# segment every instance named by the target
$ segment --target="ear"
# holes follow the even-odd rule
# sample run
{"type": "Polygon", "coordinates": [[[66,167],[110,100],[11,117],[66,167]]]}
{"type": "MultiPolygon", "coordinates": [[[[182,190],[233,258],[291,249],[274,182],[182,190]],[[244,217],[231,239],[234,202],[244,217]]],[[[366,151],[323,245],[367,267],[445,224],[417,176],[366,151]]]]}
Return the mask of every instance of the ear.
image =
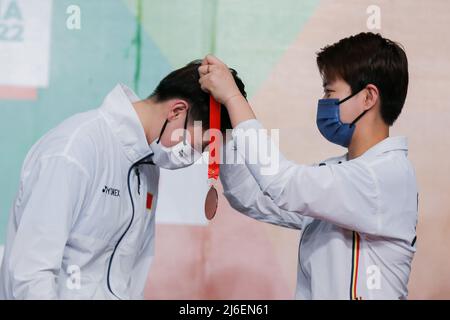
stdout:
{"type": "Polygon", "coordinates": [[[366,110],[370,109],[378,103],[380,98],[378,89],[375,85],[371,84],[368,84],[365,89],[364,105],[364,109],[366,110]]]}
{"type": "Polygon", "coordinates": [[[174,99],[169,101],[169,111],[167,119],[170,121],[176,120],[185,115],[189,107],[189,103],[185,100],[179,99],[174,99]]]}

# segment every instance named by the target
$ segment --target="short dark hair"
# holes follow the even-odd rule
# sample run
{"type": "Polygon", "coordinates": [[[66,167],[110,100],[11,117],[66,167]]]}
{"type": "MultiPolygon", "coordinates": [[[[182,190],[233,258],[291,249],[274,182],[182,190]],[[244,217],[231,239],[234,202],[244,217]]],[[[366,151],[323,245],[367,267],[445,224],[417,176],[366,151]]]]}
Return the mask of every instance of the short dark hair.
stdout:
{"type": "MultiPolygon", "coordinates": [[[[154,91],[149,97],[154,99],[158,102],[162,102],[176,98],[185,100],[190,104],[189,117],[189,122],[202,121],[202,125],[204,129],[209,129],[209,107],[210,95],[202,90],[199,81],[199,74],[198,69],[201,65],[202,60],[196,60],[191,62],[184,67],[176,70],[167,75],[158,85],[154,91]]],[[[221,131],[225,131],[232,128],[230,118],[226,108],[222,105],[221,112],[221,131]]],[[[238,76],[236,70],[229,68],[239,89],[243,96],[247,97],[244,84],[238,76]]]]}
{"type": "Polygon", "coordinates": [[[407,95],[409,78],[408,71],[408,64],[407,57],[404,50],[401,45],[388,39],[384,38],[379,34],[374,33],[360,33],[356,35],[345,38],[334,44],[324,47],[317,54],[317,64],[323,79],[327,81],[333,81],[337,79],[342,79],[348,83],[354,93],[362,89],[369,84],[373,84],[378,88],[380,96],[380,106],[382,118],[387,125],[392,125],[401,113],[407,95]]]}

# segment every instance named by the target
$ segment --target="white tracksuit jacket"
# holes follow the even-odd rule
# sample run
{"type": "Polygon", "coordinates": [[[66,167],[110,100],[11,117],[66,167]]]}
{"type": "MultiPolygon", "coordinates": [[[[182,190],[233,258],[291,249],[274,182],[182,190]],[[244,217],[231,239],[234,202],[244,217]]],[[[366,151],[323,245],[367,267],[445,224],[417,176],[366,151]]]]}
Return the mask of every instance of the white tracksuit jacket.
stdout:
{"type": "Polygon", "coordinates": [[[253,218],[277,225],[303,230],[299,246],[299,255],[296,299],[406,299],[408,282],[413,256],[415,252],[416,227],[418,212],[418,197],[415,174],[407,155],[407,143],[404,137],[388,138],[374,146],[358,158],[348,161],[345,156],[330,159],[316,166],[297,165],[284,158],[257,120],[249,120],[241,123],[233,131],[233,139],[226,145],[226,159],[228,164],[221,166],[221,180],[224,187],[224,194],[235,209],[253,218]],[[273,149],[272,158],[264,157],[257,152],[273,149]],[[264,175],[261,169],[276,168],[275,161],[279,165],[277,170],[264,175]],[[260,132],[256,139],[249,139],[254,132],[260,132]]]}
{"type": "Polygon", "coordinates": [[[73,116],[48,133],[33,146],[25,159],[20,178],[20,186],[11,211],[3,260],[0,273],[0,299],[142,299],[154,247],[154,227],[159,168],[145,164],[151,152],[143,128],[131,103],[139,99],[126,86],[118,85],[106,98],[100,108],[73,116]],[[150,210],[146,210],[148,198],[152,195],[154,199],[150,210]]]}

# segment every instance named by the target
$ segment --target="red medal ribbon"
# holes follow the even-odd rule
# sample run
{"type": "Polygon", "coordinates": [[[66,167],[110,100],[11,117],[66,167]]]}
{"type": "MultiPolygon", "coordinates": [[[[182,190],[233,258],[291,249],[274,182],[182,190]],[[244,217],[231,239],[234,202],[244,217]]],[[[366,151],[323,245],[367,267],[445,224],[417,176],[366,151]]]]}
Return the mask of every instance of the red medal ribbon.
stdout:
{"type": "MultiPolygon", "coordinates": [[[[208,171],[208,179],[213,179],[218,180],[219,175],[220,139],[215,142],[216,138],[212,132],[210,132],[209,156],[208,171]]],[[[215,100],[213,96],[210,96],[210,129],[216,129],[220,131],[221,119],[221,108],[220,104],[215,100]]]]}

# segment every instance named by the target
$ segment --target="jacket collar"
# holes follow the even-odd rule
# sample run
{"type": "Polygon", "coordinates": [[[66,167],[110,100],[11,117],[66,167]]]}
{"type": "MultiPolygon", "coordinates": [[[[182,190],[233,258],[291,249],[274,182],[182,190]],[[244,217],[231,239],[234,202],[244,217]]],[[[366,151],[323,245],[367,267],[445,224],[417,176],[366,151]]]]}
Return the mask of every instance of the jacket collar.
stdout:
{"type": "Polygon", "coordinates": [[[366,158],[375,157],[384,153],[392,151],[403,151],[408,156],[408,142],[406,137],[402,136],[397,137],[388,137],[372,147],[359,157],[362,158],[366,158]]]}
{"type": "MultiPolygon", "coordinates": [[[[408,153],[408,142],[406,137],[402,136],[396,137],[389,137],[383,140],[369,149],[363,154],[359,157],[352,160],[372,158],[387,152],[394,151],[403,151],[407,157],[408,153]]],[[[344,154],[344,155],[329,159],[321,163],[320,165],[329,164],[339,164],[343,162],[349,161],[348,158],[348,153],[344,154]]]]}
{"type": "Polygon", "coordinates": [[[111,129],[121,144],[128,159],[133,163],[150,155],[151,153],[151,149],[147,141],[144,130],[132,103],[136,102],[140,100],[132,90],[123,84],[118,84],[105,98],[100,108],[100,112],[106,120],[111,129]]]}

